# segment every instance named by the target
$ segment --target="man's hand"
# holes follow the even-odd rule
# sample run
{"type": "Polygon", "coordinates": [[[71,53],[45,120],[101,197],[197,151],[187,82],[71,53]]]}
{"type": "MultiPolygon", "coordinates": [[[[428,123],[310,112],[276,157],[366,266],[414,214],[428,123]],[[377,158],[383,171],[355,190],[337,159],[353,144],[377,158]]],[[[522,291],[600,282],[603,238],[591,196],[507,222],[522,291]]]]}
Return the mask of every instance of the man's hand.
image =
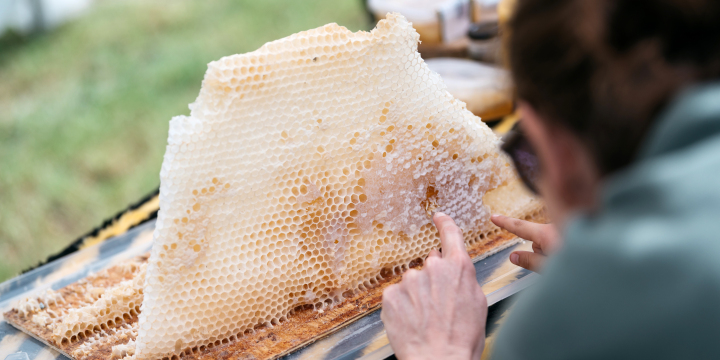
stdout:
{"type": "Polygon", "coordinates": [[[521,238],[532,242],[532,246],[533,252],[523,251],[516,251],[510,254],[510,261],[514,264],[535,272],[539,272],[547,256],[556,251],[561,246],[561,241],[558,232],[553,224],[539,224],[512,218],[500,215],[494,215],[490,218],[494,224],[516,235],[521,238]]]}
{"type": "Polygon", "coordinates": [[[476,279],[475,269],[466,250],[462,233],[450,217],[441,213],[436,213],[433,219],[441,237],[442,254],[436,250],[432,251],[426,260],[422,270],[409,269],[403,276],[401,283],[389,286],[384,292],[381,318],[385,326],[392,347],[399,359],[480,359],[484,346],[487,311],[487,302],[484,294],[476,279]]]}

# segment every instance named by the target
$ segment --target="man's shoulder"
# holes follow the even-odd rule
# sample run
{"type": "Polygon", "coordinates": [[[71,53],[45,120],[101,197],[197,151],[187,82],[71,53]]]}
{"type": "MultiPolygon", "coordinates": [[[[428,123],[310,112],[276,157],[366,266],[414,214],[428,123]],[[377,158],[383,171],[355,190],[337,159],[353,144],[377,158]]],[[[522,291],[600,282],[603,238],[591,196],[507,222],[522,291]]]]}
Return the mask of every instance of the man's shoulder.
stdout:
{"type": "Polygon", "coordinates": [[[688,230],[677,222],[652,216],[621,224],[587,224],[593,220],[578,220],[568,232],[569,237],[561,252],[548,262],[540,283],[521,296],[501,332],[496,349],[505,358],[556,358],[644,358],[648,357],[663,358],[667,355],[687,356],[689,351],[700,357],[714,341],[699,344],[703,337],[720,332],[720,309],[716,306],[720,301],[720,241],[706,231],[688,230]]]}

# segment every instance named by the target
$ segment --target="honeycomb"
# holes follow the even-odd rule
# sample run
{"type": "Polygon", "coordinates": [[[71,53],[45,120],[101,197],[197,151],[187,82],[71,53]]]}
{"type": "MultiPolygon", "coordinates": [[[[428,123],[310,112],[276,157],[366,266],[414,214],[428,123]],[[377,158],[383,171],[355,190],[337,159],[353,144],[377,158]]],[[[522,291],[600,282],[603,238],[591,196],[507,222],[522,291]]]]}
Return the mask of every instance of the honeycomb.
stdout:
{"type": "Polygon", "coordinates": [[[134,358],[141,359],[171,357],[191,348],[233,339],[264,325],[270,327],[284,321],[293,310],[304,305],[323,311],[357,291],[375,285],[383,270],[398,273],[439,245],[439,239],[430,218],[437,210],[452,216],[471,242],[496,229],[488,222],[490,212],[483,202],[484,193],[508,182],[514,176],[506,158],[497,153],[498,137],[448,93],[440,77],[427,68],[417,51],[418,35],[402,15],[390,14],[371,32],[353,33],[334,23],[269,43],[250,53],[225,57],[209,64],[197,100],[190,105],[191,115],[172,118],[161,172],[160,207],[146,277],[134,358]]]}
{"type": "Polygon", "coordinates": [[[41,290],[30,294],[16,303],[11,310],[2,314],[3,319],[19,329],[52,346],[65,355],[75,360],[91,360],[99,354],[118,347],[113,354],[126,356],[133,354],[137,327],[137,319],[143,299],[144,279],[148,256],[144,255],[125,260],[88,276],[58,290],[41,290]]]}
{"type": "Polygon", "coordinates": [[[131,279],[125,280],[108,289],[93,286],[88,284],[86,299],[91,304],[84,306],[70,309],[60,317],[60,321],[52,325],[53,339],[57,343],[69,342],[82,333],[88,336],[92,333],[101,329],[106,326],[112,327],[130,317],[138,315],[143,299],[143,287],[146,268],[145,264],[138,266],[133,262],[126,262],[118,267],[121,273],[133,275],[131,279]]]}

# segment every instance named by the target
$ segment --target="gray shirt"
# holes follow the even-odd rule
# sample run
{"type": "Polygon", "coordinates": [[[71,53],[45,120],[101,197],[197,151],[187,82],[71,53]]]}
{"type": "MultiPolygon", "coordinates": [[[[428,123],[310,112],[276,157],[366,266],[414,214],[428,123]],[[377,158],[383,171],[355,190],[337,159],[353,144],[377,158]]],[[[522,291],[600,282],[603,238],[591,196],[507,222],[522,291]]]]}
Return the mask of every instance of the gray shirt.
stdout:
{"type": "Polygon", "coordinates": [[[603,187],[600,210],[593,215],[582,214],[575,217],[563,231],[564,245],[547,263],[539,283],[521,295],[499,333],[494,346],[493,358],[505,360],[520,359],[685,359],[720,358],[720,83],[710,83],[684,91],[657,120],[633,165],[609,177],[603,187]]]}

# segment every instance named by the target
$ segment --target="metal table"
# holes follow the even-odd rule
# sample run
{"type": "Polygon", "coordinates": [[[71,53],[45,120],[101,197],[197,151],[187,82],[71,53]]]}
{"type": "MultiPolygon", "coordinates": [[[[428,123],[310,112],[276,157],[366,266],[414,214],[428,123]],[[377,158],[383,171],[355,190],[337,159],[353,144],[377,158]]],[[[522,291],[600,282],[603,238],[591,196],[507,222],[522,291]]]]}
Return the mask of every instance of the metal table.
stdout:
{"type": "MultiPolygon", "coordinates": [[[[122,235],[52,262],[0,284],[0,312],[5,312],[18,300],[36,291],[41,291],[48,288],[59,289],[93,273],[150,250],[155,221],[151,220],[122,235]]],[[[355,322],[324,338],[283,358],[287,360],[316,359],[361,359],[366,360],[385,359],[393,355],[380,316],[380,310],[376,310],[355,322]]],[[[507,260],[510,252],[519,249],[530,250],[530,243],[521,243],[475,263],[477,278],[487,296],[490,307],[529,286],[536,280],[538,275],[513,265],[507,260]]],[[[29,359],[34,360],[67,359],[66,357],[13,327],[3,320],[0,320],[0,360],[8,358],[15,360],[29,359]]],[[[488,330],[487,336],[492,336],[494,328],[488,330]]]]}

